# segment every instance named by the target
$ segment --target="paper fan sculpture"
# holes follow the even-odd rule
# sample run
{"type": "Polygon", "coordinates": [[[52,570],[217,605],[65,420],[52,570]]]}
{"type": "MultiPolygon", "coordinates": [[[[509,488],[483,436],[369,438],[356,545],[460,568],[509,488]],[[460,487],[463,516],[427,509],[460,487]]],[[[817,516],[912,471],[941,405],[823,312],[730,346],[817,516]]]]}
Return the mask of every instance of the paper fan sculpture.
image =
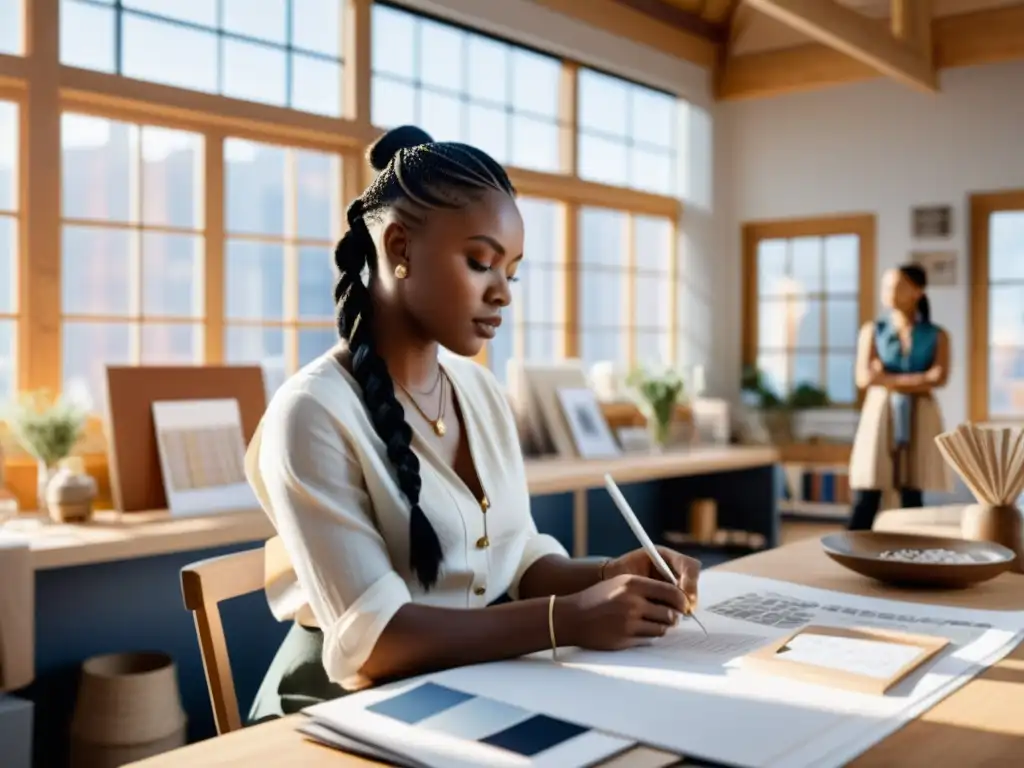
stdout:
{"type": "Polygon", "coordinates": [[[996,542],[1012,550],[1018,555],[1013,567],[1017,572],[1024,572],[1024,523],[1017,502],[1024,490],[1024,429],[1017,427],[981,427],[971,424],[965,424],[936,437],[937,446],[949,464],[961,478],[974,496],[977,503],[966,508],[963,515],[961,535],[966,539],[996,542]]]}

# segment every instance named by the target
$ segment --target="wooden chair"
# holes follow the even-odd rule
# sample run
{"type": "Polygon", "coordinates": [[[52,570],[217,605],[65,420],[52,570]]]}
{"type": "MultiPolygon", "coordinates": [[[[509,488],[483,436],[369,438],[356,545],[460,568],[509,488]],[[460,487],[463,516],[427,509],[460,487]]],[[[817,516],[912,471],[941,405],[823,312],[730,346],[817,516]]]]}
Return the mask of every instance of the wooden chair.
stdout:
{"type": "Polygon", "coordinates": [[[264,546],[253,549],[207,559],[185,566],[181,572],[182,593],[186,608],[193,613],[216,726],[219,735],[241,728],[241,719],[219,607],[219,602],[263,589],[265,582],[265,557],[264,546]]]}

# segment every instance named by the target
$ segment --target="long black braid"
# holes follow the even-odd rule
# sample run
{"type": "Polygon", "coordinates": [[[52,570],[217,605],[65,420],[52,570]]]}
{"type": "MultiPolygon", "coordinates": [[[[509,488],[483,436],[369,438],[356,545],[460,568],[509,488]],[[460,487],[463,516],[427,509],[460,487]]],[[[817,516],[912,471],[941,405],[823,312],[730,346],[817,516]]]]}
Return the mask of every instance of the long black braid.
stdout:
{"type": "Polygon", "coordinates": [[[430,210],[462,208],[489,190],[498,190],[514,196],[515,191],[504,169],[484,152],[462,143],[434,143],[426,132],[408,125],[388,131],[371,147],[367,158],[378,173],[376,179],[347,209],[348,230],[335,249],[335,261],[339,274],[334,293],[339,334],[349,345],[353,375],[362,390],[363,398],[376,432],[384,442],[399,485],[410,506],[410,566],[426,590],[437,582],[443,555],[439,537],[420,506],[421,479],[419,461],[411,447],[412,431],[395,393],[394,384],[384,360],[379,355],[373,333],[371,293],[363,279],[363,269],[368,267],[371,281],[378,266],[375,246],[366,222],[377,218],[388,208],[411,227],[422,223],[430,210]]]}

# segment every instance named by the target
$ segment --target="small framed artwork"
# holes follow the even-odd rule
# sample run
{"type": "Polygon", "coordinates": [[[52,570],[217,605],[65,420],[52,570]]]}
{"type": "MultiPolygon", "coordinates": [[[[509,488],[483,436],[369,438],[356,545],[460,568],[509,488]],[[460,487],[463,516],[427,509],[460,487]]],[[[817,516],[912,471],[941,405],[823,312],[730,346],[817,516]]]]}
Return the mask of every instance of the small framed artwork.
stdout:
{"type": "Polygon", "coordinates": [[[952,207],[948,205],[931,205],[912,208],[912,233],[915,238],[948,238],[952,233],[952,207]]]}
{"type": "Polygon", "coordinates": [[[244,464],[245,444],[238,401],[234,399],[159,401],[152,404],[157,444],[165,492],[171,515],[209,514],[258,508],[258,502],[245,476],[244,464]]]}
{"type": "Polygon", "coordinates": [[[919,264],[926,271],[928,287],[951,287],[956,285],[957,280],[956,269],[957,255],[955,251],[916,251],[911,253],[911,261],[919,264]]]}
{"type": "Polygon", "coordinates": [[[557,391],[558,399],[577,450],[577,454],[582,458],[606,458],[620,455],[620,449],[603,414],[595,393],[590,388],[559,388],[557,391]]]}

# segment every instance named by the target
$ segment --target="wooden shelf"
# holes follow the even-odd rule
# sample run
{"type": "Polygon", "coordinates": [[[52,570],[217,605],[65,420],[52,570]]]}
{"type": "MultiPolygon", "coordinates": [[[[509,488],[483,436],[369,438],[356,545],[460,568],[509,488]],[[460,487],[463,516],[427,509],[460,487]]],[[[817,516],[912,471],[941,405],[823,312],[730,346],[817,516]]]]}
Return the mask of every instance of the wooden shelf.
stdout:
{"type": "Polygon", "coordinates": [[[823,442],[794,443],[775,446],[778,450],[783,463],[813,464],[834,464],[849,465],[852,444],[823,442]]]}
{"type": "MultiPolygon", "coordinates": [[[[25,535],[33,552],[33,564],[36,569],[48,569],[115,561],[265,540],[275,534],[272,525],[261,509],[195,517],[173,517],[165,510],[131,513],[120,516],[114,512],[98,512],[94,521],[83,525],[48,525],[20,519],[3,530],[4,537],[25,535]]],[[[695,448],[658,454],[628,455],[609,460],[539,459],[526,461],[527,481],[531,495],[540,495],[571,492],[602,487],[604,474],[610,473],[622,484],[645,482],[660,479],[740,470],[775,464],[779,458],[775,449],[759,447],[721,446],[695,448]]]]}
{"type": "MultiPolygon", "coordinates": [[[[613,431],[624,427],[642,427],[646,425],[646,419],[637,405],[629,401],[621,401],[617,402],[606,402],[601,404],[603,414],[610,427],[613,431]]],[[[692,422],[692,411],[689,406],[680,403],[676,409],[676,420],[683,422],[692,422]]]]}
{"type": "Polygon", "coordinates": [[[848,517],[850,513],[850,504],[823,502],[812,502],[808,501],[784,499],[778,502],[779,511],[784,514],[790,514],[796,516],[804,515],[817,518],[834,518],[839,519],[848,517]]]}

